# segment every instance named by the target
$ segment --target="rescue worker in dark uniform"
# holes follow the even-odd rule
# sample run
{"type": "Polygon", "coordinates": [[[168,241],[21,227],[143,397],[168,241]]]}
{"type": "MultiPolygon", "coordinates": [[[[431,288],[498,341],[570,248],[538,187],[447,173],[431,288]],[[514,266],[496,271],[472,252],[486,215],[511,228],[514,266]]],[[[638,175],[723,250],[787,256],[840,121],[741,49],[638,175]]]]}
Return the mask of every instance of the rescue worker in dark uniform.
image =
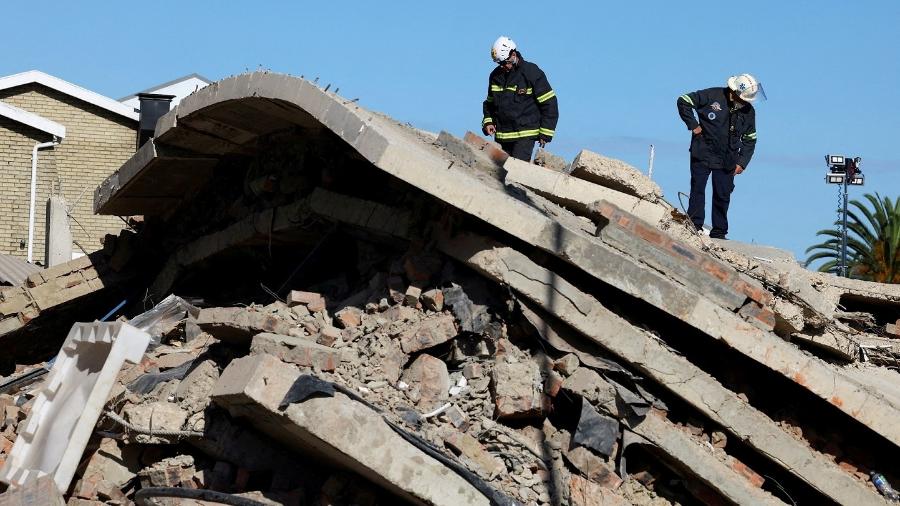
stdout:
{"type": "Polygon", "coordinates": [[[705,218],[705,190],[710,174],[712,175],[713,196],[712,203],[712,228],[709,235],[713,238],[725,239],[728,232],[727,213],[734,184],[734,177],[746,169],[753,155],[757,140],[754,106],[750,104],[761,98],[765,101],[765,93],[760,83],[751,74],[742,74],[728,78],[727,86],[704,89],[680,96],[677,101],[679,115],[693,135],[690,149],[691,189],[687,213],[696,228],[701,231],[705,218]],[[694,110],[698,113],[695,119],[694,110]]]}
{"type": "Polygon", "coordinates": [[[542,148],[553,139],[558,118],[558,105],[556,95],[542,70],[535,64],[524,60],[511,39],[502,35],[492,46],[492,58],[499,65],[490,73],[487,98],[483,103],[482,131],[486,135],[493,135],[506,153],[518,159],[530,161],[536,140],[542,148]]]}

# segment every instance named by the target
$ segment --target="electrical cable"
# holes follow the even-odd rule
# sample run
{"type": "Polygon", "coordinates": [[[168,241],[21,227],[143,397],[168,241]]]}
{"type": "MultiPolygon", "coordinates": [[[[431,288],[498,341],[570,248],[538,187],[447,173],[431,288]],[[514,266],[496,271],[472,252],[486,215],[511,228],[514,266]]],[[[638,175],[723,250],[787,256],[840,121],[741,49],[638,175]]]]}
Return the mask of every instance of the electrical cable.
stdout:
{"type": "Polygon", "coordinates": [[[247,498],[225,493],[202,489],[194,489],[171,487],[150,487],[138,490],[135,494],[134,499],[136,504],[140,506],[155,506],[156,503],[150,500],[151,498],[164,497],[169,497],[191,499],[213,502],[235,506],[267,506],[269,504],[247,498]]]}

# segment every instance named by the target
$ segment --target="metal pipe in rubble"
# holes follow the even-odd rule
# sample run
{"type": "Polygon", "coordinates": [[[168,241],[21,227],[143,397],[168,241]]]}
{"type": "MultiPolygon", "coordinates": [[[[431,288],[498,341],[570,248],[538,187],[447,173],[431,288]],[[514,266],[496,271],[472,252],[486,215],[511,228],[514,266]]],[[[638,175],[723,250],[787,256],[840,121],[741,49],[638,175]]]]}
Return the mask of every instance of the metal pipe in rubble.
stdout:
{"type": "Polygon", "coordinates": [[[59,144],[54,137],[54,141],[42,143],[38,143],[33,146],[30,194],[29,219],[27,251],[27,260],[29,263],[33,262],[33,247],[34,231],[35,209],[36,190],[37,178],[37,159],[39,150],[56,146],[59,144]]]}

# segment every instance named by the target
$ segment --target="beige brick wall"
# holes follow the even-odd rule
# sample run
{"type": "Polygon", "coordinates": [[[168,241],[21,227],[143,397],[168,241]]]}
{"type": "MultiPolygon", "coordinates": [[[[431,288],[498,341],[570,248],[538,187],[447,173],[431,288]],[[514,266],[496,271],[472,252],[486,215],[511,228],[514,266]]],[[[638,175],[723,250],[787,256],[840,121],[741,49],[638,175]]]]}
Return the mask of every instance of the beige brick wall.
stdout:
{"type": "MultiPolygon", "coordinates": [[[[134,153],[137,122],[40,85],[31,84],[0,91],[0,100],[66,126],[66,137],[58,147],[39,151],[35,230],[34,257],[36,261],[44,262],[46,202],[51,190],[61,192],[70,206],[75,205],[70,222],[73,238],[90,253],[102,247],[100,241],[106,233],[116,233],[122,228],[122,221],[115,217],[93,215],[93,190],[134,153]]],[[[51,140],[51,135],[0,117],[0,166],[4,169],[0,184],[0,253],[26,257],[26,248],[20,248],[20,241],[27,240],[31,161],[33,144],[51,140]]]]}

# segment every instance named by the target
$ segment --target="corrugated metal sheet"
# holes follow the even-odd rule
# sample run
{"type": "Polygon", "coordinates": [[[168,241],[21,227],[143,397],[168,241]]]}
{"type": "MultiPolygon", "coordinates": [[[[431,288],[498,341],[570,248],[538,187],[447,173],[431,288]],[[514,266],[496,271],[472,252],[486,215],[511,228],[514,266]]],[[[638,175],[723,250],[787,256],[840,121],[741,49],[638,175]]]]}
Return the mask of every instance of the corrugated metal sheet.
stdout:
{"type": "Polygon", "coordinates": [[[0,254],[0,284],[7,284],[15,286],[23,284],[28,276],[32,273],[42,270],[42,268],[26,261],[9,255],[0,254]]]}

